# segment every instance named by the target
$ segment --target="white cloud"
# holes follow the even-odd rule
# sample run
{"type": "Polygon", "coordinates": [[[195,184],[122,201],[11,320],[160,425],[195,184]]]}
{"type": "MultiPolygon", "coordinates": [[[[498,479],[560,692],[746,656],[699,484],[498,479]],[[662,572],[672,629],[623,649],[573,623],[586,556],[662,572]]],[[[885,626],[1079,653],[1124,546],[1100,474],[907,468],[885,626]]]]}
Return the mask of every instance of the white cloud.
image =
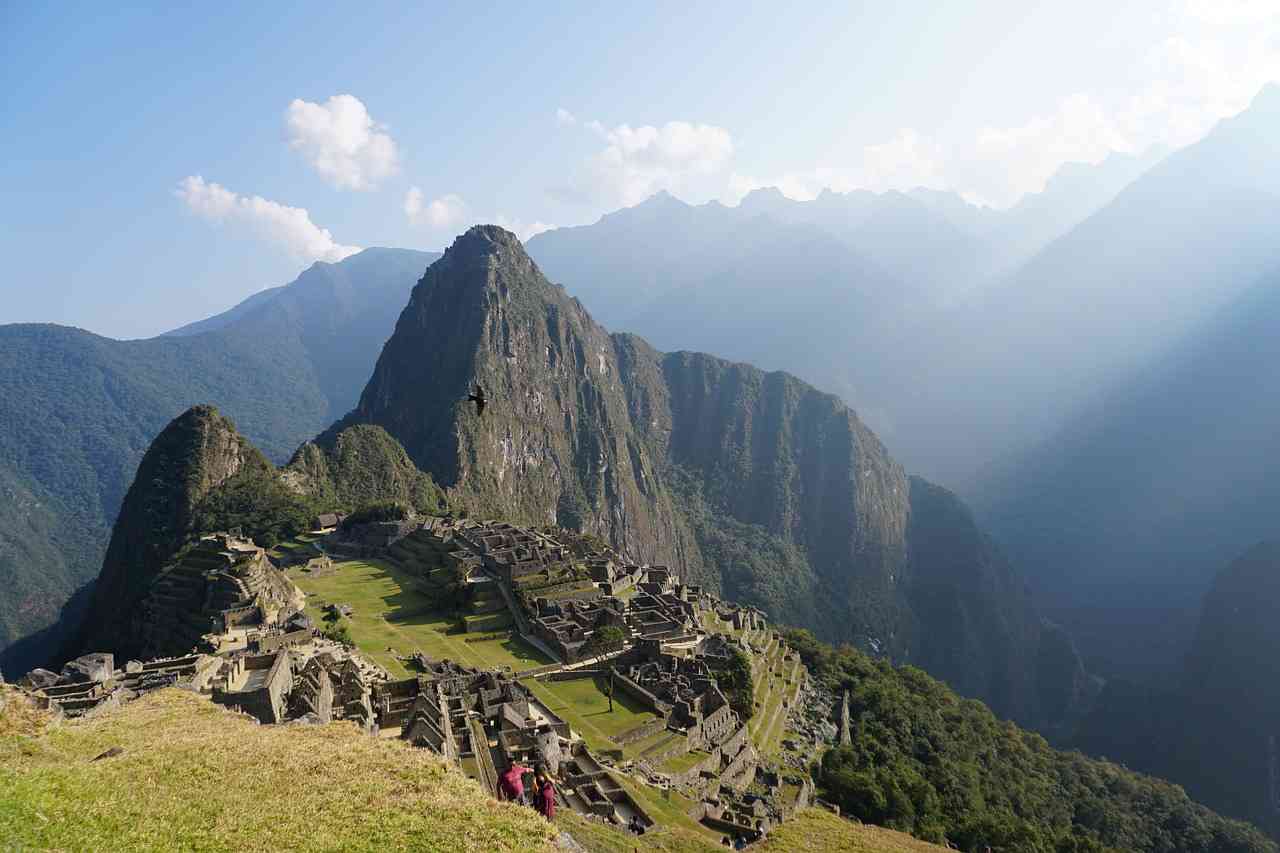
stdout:
{"type": "Polygon", "coordinates": [[[820,166],[805,170],[785,172],[767,179],[761,179],[737,173],[730,175],[723,200],[734,205],[751,190],[766,187],[776,187],[787,197],[797,200],[812,200],[825,188],[841,193],[860,188],[880,191],[921,187],[942,188],[946,186],[943,174],[945,163],[944,153],[939,145],[910,128],[903,128],[888,141],[864,147],[856,163],[845,166],[820,166]]]}
{"type": "Polygon", "coordinates": [[[971,148],[958,147],[947,174],[953,184],[991,199],[998,205],[1011,204],[1026,192],[1037,192],[1061,165],[1068,162],[1098,163],[1112,152],[1141,152],[1155,145],[1176,149],[1200,140],[1217,121],[1242,111],[1267,82],[1280,79],[1280,15],[1273,0],[1189,0],[1176,6],[1163,23],[1166,32],[1141,54],[1126,77],[1128,84],[1104,91],[1074,94],[1060,101],[1052,112],[1009,127],[981,129],[971,148]]]}
{"type": "Polygon", "coordinates": [[[539,233],[553,229],[557,226],[539,221],[529,222],[527,223],[517,219],[512,219],[499,214],[494,222],[501,227],[516,234],[523,243],[539,233]]]}
{"type": "Polygon", "coordinates": [[[283,247],[300,260],[320,260],[334,262],[360,251],[361,247],[341,245],[335,242],[328,230],[318,227],[311,219],[306,209],[288,206],[256,196],[241,196],[214,182],[207,182],[199,175],[187,177],[180,182],[174,194],[186,203],[189,209],[206,219],[218,223],[230,221],[246,226],[260,237],[283,247]]]}
{"type": "Polygon", "coordinates": [[[562,126],[571,126],[576,125],[577,120],[573,114],[561,106],[556,112],[557,123],[562,126]]]}
{"type": "Polygon", "coordinates": [[[588,160],[574,182],[574,194],[606,203],[634,204],[660,190],[697,194],[708,189],[729,164],[734,150],[732,138],[726,128],[674,120],[659,127],[647,125],[636,127],[624,124],[609,129],[593,119],[581,125],[605,141],[605,147],[588,160]]]}
{"type": "Polygon", "coordinates": [[[932,140],[905,129],[886,144],[867,146],[847,163],[790,170],[765,178],[732,173],[721,196],[731,203],[758,186],[775,186],[795,199],[812,199],[824,186],[840,192],[858,188],[878,190],[919,186],[956,190],[965,198],[999,207],[1009,206],[1028,193],[1041,191],[1050,177],[1066,162],[1098,163],[1112,152],[1140,153],[1154,146],[1175,149],[1198,141],[1217,121],[1242,111],[1267,82],[1280,80],[1280,17],[1275,0],[1184,0],[1158,21],[1149,49],[1137,53],[1132,67],[1116,76],[1117,84],[1104,90],[1072,93],[1044,112],[1000,125],[982,127],[946,140],[932,140]]]}
{"type": "Polygon", "coordinates": [[[302,152],[321,176],[339,189],[365,190],[375,188],[380,180],[395,173],[398,167],[398,154],[395,142],[385,131],[385,127],[375,122],[362,102],[350,94],[339,94],[331,97],[322,104],[296,99],[289,104],[285,115],[291,147],[302,152]]]}
{"type": "Polygon", "coordinates": [[[411,224],[424,224],[434,228],[449,228],[464,224],[468,214],[467,206],[461,197],[455,194],[448,194],[424,204],[425,197],[420,187],[414,186],[407,191],[403,204],[403,209],[411,224]]]}

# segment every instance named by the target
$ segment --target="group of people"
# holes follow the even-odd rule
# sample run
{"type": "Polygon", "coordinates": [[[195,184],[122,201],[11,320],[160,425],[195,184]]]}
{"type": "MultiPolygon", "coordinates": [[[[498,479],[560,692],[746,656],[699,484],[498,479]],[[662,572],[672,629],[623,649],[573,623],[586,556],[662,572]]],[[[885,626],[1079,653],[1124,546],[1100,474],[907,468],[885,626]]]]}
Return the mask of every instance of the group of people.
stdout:
{"type": "Polygon", "coordinates": [[[499,777],[499,792],[502,799],[532,806],[549,821],[554,818],[556,799],[555,783],[545,765],[539,764],[534,771],[515,762],[499,777]],[[532,791],[526,792],[524,782],[524,776],[533,771],[532,791]]]}
{"type": "MultiPolygon", "coordinates": [[[[509,768],[499,777],[499,794],[501,799],[530,805],[549,821],[553,820],[556,806],[556,791],[554,779],[544,764],[539,764],[533,772],[532,791],[526,791],[524,780],[525,775],[531,772],[530,769],[514,761],[509,768]]],[[[643,834],[646,828],[638,815],[633,815],[626,829],[635,834],[643,834]]]]}

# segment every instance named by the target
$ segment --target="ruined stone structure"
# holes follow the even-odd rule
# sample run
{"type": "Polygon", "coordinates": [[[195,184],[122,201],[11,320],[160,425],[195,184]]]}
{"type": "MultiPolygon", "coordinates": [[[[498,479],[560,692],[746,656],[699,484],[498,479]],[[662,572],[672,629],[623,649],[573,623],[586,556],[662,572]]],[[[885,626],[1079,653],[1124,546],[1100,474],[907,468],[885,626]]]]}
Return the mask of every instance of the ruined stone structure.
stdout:
{"type": "MultiPolygon", "coordinates": [[[[460,604],[468,631],[509,626],[564,662],[521,674],[523,679],[609,678],[612,687],[653,713],[653,719],[613,738],[620,747],[646,742],[620,769],[699,799],[696,817],[720,831],[753,841],[810,799],[813,791],[762,766],[748,727],[736,714],[715,676],[741,651],[750,654],[756,683],[797,662],[759,611],[722,602],[663,566],[636,566],[609,549],[597,550],[588,541],[509,525],[454,518],[426,518],[365,530],[354,544],[347,530],[329,536],[378,553],[460,604]],[[618,627],[622,649],[591,642],[605,627],[618,627]],[[589,666],[566,667],[591,653],[608,651],[589,666]]],[[[27,675],[24,687],[70,716],[117,703],[160,685],[183,685],[266,723],[351,721],[368,733],[397,736],[456,763],[496,795],[499,775],[513,765],[544,766],[559,779],[560,805],[615,823],[654,823],[612,775],[620,754],[593,755],[565,722],[509,672],[483,671],[416,653],[407,659],[420,674],[396,680],[357,653],[321,637],[297,607],[296,590],[254,545],[224,534],[206,538],[158,578],[147,606],[170,615],[151,628],[154,643],[198,641],[217,654],[137,662],[115,671],[111,654],[85,655],[58,674],[37,670],[27,675]]],[[[774,701],[764,731],[787,724],[803,683],[791,678],[780,702],[774,701]]]]}
{"type": "Polygon", "coordinates": [[[214,702],[238,709],[267,724],[281,723],[286,719],[289,694],[293,684],[293,675],[288,651],[281,650],[274,653],[258,655],[246,653],[225,660],[213,683],[211,697],[214,702]]]}
{"type": "Polygon", "coordinates": [[[713,829],[750,842],[758,840],[774,827],[814,802],[814,785],[808,774],[785,776],[773,770],[761,770],[748,790],[740,791],[721,789],[717,795],[706,798],[702,804],[701,822],[713,829]]]}
{"type": "Polygon", "coordinates": [[[328,667],[316,656],[305,664],[296,680],[290,702],[291,717],[305,719],[310,722],[325,724],[332,721],[335,698],[335,691],[328,667]]]}
{"type": "Polygon", "coordinates": [[[204,635],[224,633],[236,628],[269,627],[291,614],[290,605],[297,594],[293,584],[271,564],[264,551],[251,542],[223,533],[204,536],[179,560],[165,567],[153,581],[140,609],[137,625],[143,648],[150,654],[170,654],[210,647],[204,635]]]}
{"type": "Polygon", "coordinates": [[[77,717],[120,704],[148,691],[162,687],[183,686],[197,690],[204,689],[218,667],[219,659],[208,655],[194,655],[153,660],[145,663],[129,660],[123,669],[115,669],[113,655],[106,653],[92,653],[68,662],[59,674],[40,669],[34,670],[19,681],[19,686],[27,690],[42,707],[52,709],[68,717],[77,717]]]}
{"type": "Polygon", "coordinates": [[[848,746],[852,744],[850,725],[849,693],[846,689],[842,694],[842,701],[838,712],[839,740],[839,744],[843,746],[848,746]]]}

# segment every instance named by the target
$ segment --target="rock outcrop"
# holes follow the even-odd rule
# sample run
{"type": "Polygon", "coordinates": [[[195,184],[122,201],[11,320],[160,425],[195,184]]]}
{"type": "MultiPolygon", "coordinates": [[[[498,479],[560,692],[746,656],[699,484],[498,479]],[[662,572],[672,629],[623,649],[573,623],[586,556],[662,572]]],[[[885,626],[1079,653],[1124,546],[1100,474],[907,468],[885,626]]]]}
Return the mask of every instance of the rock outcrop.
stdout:
{"type": "Polygon", "coordinates": [[[234,424],[211,406],[195,406],[171,422],[158,436],[147,451],[123,503],[84,622],[68,653],[80,650],[111,650],[124,657],[137,657],[141,650],[131,622],[151,583],[191,535],[197,506],[216,488],[246,469],[273,470],[266,458],[239,434],[234,424]]]}

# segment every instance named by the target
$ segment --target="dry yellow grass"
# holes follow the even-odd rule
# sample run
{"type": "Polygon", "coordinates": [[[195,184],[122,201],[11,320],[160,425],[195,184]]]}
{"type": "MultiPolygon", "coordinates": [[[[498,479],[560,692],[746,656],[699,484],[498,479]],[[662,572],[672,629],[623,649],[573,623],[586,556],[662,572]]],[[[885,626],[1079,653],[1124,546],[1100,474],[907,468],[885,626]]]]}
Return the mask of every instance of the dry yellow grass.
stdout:
{"type": "Polygon", "coordinates": [[[811,808],[802,811],[792,820],[775,829],[760,845],[750,848],[761,853],[828,853],[833,850],[848,853],[938,853],[947,849],[916,839],[909,835],[880,827],[861,824],[839,817],[823,809],[811,808]]]}
{"type": "Polygon", "coordinates": [[[22,850],[164,850],[237,851],[322,850],[529,851],[547,849],[556,831],[530,809],[494,802],[473,782],[432,754],[399,741],[364,737],[350,725],[267,727],[178,689],[156,692],[96,720],[66,723],[43,732],[15,702],[0,707],[0,838],[22,850]],[[123,753],[94,762],[93,758],[115,746],[123,753]]]}
{"type": "Polygon", "coordinates": [[[19,736],[34,737],[43,733],[50,724],[51,716],[48,712],[40,710],[25,694],[13,687],[0,683],[0,739],[19,736]]]}

